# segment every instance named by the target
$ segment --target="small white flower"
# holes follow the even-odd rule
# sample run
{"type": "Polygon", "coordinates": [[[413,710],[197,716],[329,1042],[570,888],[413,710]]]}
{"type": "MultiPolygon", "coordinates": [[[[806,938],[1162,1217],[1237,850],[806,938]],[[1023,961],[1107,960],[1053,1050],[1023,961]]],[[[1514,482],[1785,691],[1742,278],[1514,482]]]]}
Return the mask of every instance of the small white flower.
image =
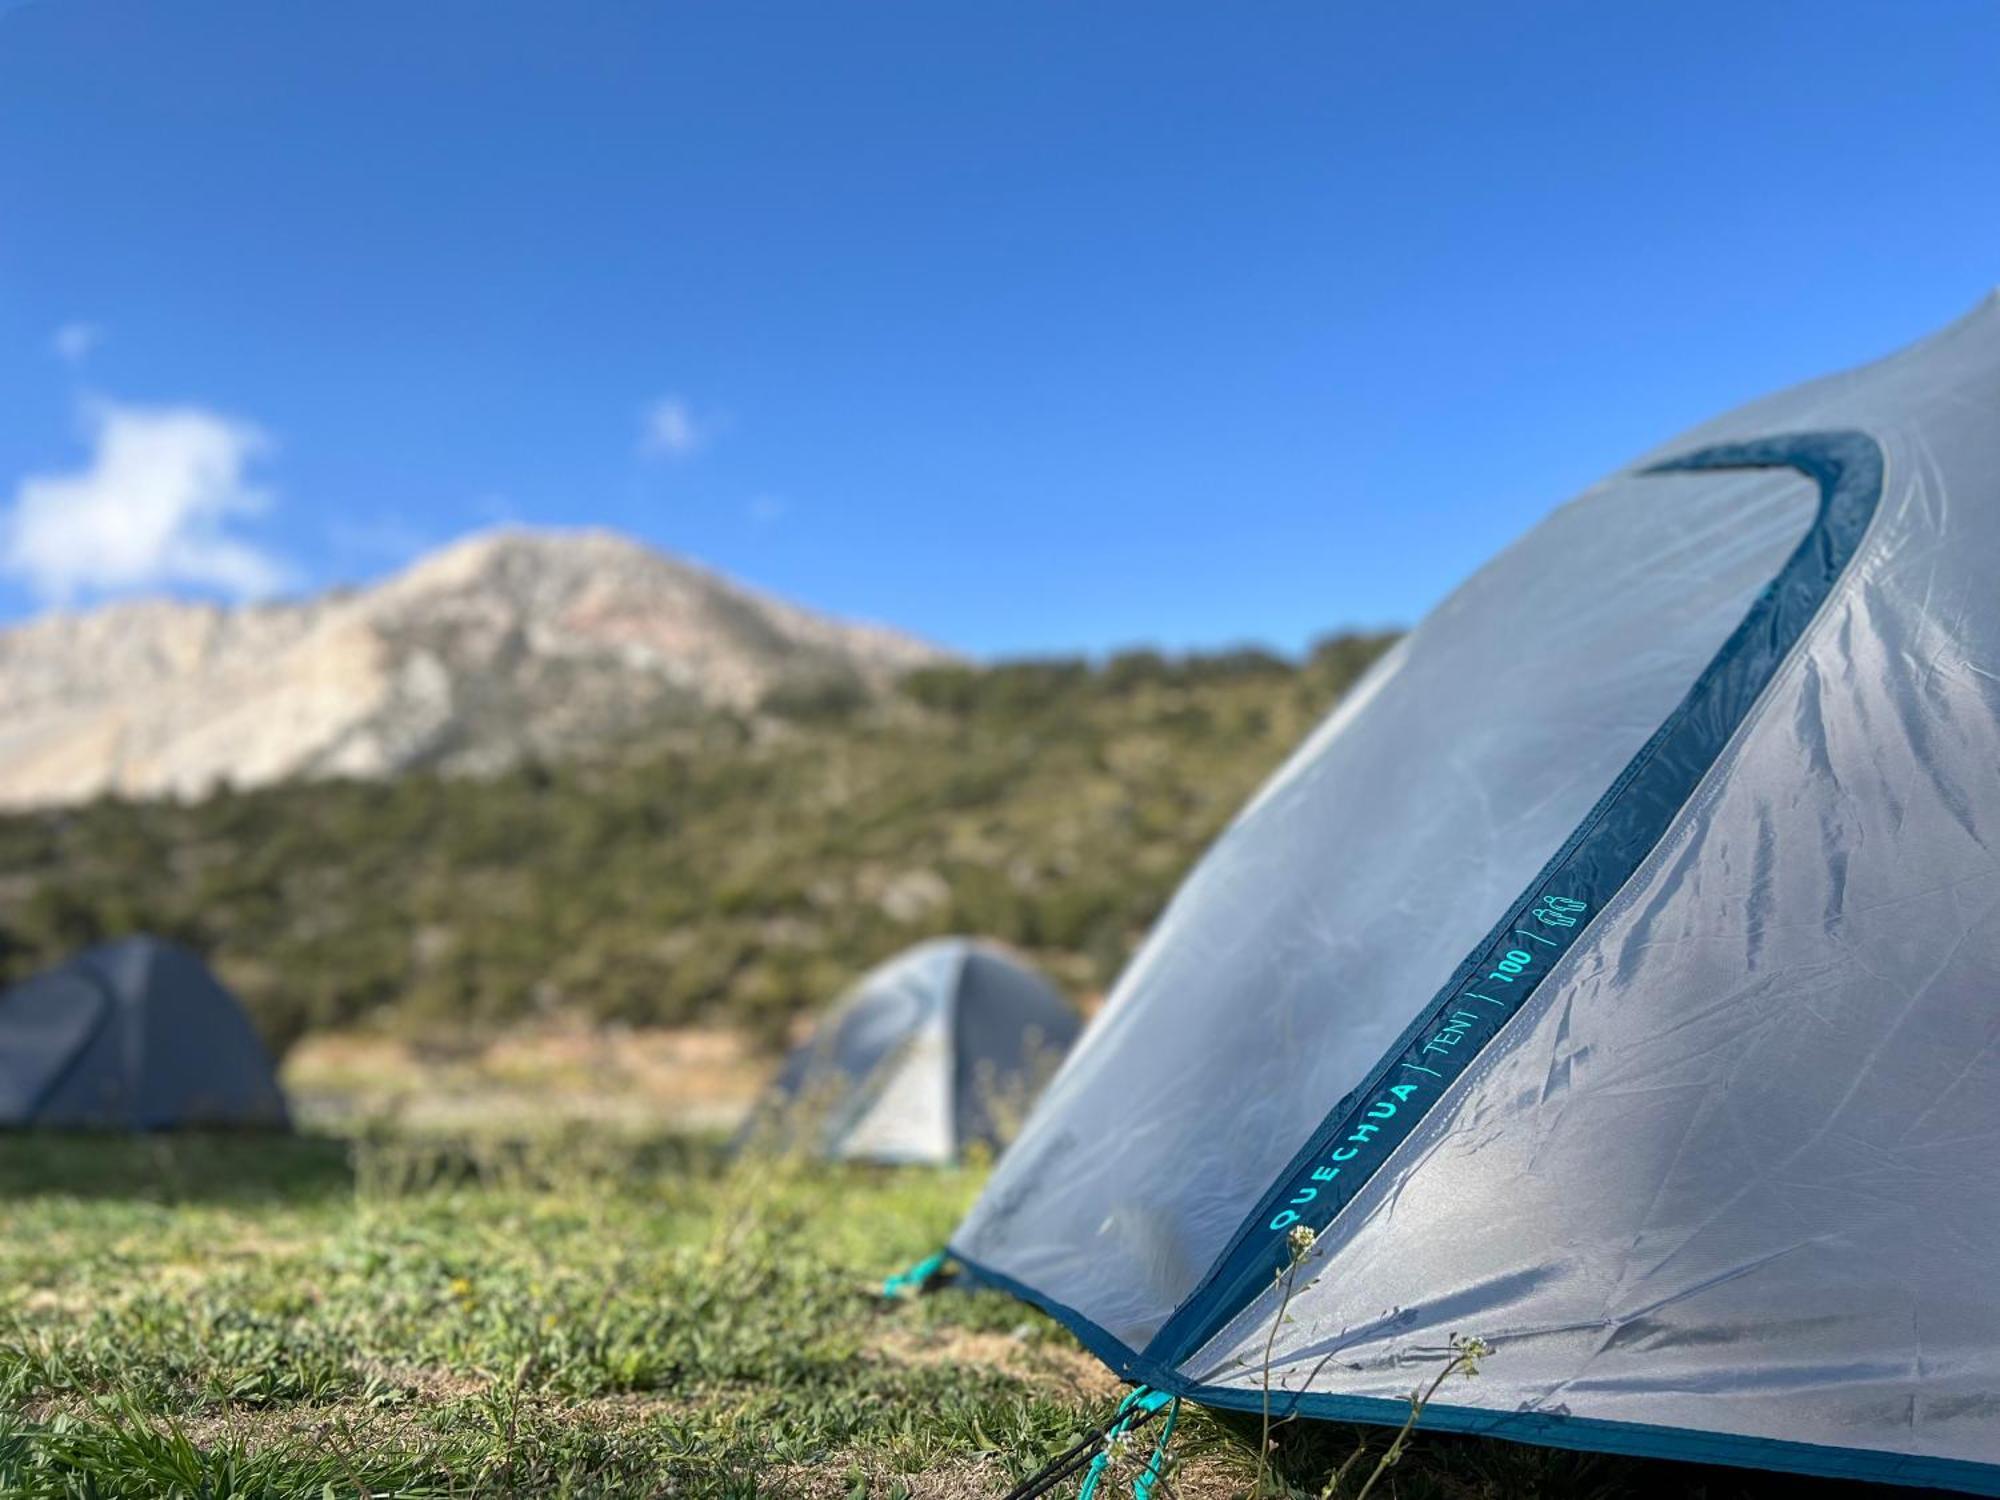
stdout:
{"type": "Polygon", "coordinates": [[[1306,1224],[1300,1223],[1291,1228],[1287,1236],[1287,1241],[1294,1261],[1301,1260],[1311,1250],[1316,1241],[1316,1232],[1306,1224]]]}

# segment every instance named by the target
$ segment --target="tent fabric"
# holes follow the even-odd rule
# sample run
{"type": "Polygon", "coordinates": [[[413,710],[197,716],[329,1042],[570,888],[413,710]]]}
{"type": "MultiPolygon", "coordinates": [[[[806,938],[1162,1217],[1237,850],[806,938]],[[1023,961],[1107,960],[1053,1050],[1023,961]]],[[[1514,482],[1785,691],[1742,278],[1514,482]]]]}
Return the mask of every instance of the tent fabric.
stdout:
{"type": "Polygon", "coordinates": [[[1983,1272],[2000,1216],[2000,527],[2000,296],[1893,358],[1758,402],[1675,440],[1556,511],[1457,590],[1370,673],[1231,826],[1186,882],[950,1243],[961,1261],[1058,1314],[1122,1374],[1216,1402],[1327,1416],[1397,1421],[1455,1332],[1486,1338],[1495,1353],[1425,1421],[1536,1441],[2000,1492],[2000,1292],[1983,1272]],[[1290,1233],[1317,1237],[1282,1287],[1290,1233]]]}
{"type": "Polygon", "coordinates": [[[846,994],[814,1036],[793,1050],[771,1091],[754,1112],[743,1138],[793,1145],[808,1139],[813,1150],[829,1158],[897,1163],[941,1163],[953,1160],[971,1143],[1001,1146],[1026,1116],[1035,1088],[1050,1075],[1081,1028],[1074,1010],[1040,977],[998,950],[961,937],[924,942],[869,973],[846,994]]]}
{"type": "Polygon", "coordinates": [[[0,992],[0,1125],[153,1130],[187,1126],[285,1127],[289,1117],[269,1054],[237,1001],[193,953],[151,937],[135,937],[103,945],[0,992]]]}
{"type": "Polygon", "coordinates": [[[861,1080],[855,1099],[867,1105],[835,1146],[838,1156],[885,1161],[944,1161],[955,1155],[952,1100],[951,1029],[947,990],[927,997],[921,1021],[901,1038],[891,1062],[880,1071],[879,1083],[871,1089],[869,1079],[861,1080]]]}

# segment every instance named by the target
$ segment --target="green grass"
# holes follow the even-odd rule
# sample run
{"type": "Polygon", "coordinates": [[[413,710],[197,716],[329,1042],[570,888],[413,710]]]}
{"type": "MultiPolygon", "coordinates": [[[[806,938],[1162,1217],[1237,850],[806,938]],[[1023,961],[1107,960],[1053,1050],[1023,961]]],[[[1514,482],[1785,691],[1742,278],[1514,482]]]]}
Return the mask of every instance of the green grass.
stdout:
{"type": "MultiPolygon", "coordinates": [[[[1062,1329],[999,1294],[955,1289],[889,1306],[875,1294],[883,1275],[939,1244],[978,1188],[977,1171],[893,1174],[819,1166],[726,1170],[699,1144],[618,1142],[577,1132],[523,1145],[320,1139],[0,1137],[0,1494],[10,1497],[465,1496],[997,1496],[1106,1415],[1117,1391],[1062,1329]]],[[[1783,1493],[1783,1481],[1422,1434],[1393,1477],[1398,1497],[1683,1495],[1718,1497],[1783,1493]]],[[[1176,1437],[1173,1497],[1248,1494],[1255,1473],[1255,1427],[1195,1414],[1176,1437]]],[[[1277,1481],[1312,1495],[1361,1438],[1382,1449],[1388,1434],[1301,1424],[1280,1429],[1277,1481]]]]}

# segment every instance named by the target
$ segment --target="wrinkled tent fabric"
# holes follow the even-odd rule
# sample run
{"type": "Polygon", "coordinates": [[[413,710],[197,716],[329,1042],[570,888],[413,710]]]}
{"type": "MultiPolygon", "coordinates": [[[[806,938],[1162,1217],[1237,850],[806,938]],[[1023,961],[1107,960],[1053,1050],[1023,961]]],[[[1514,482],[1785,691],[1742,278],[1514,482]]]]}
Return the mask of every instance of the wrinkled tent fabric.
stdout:
{"type": "Polygon", "coordinates": [[[1496,1352],[1427,1411],[1424,1424],[1557,1444],[2000,1492],[2000,1157],[2000,296],[1888,360],[1763,400],[1685,435],[1559,509],[1465,583],[1375,668],[1229,828],[1180,891],[950,1244],[967,1267],[1052,1311],[1122,1375],[1222,1405],[1286,1412],[1397,1423],[1456,1333],[1484,1337],[1496,1352]],[[1316,1231],[1271,1346],[1289,1234],[1316,1231]]]}
{"type": "Polygon", "coordinates": [[[0,1125],[151,1130],[188,1126],[284,1128],[289,1118],[269,1054],[237,1001],[194,954],[155,938],[135,937],[95,948],[0,993],[0,1125]]]}
{"type": "Polygon", "coordinates": [[[829,1158],[897,1163],[949,1163],[973,1142],[1001,1146],[1027,1114],[1036,1088],[1050,1076],[1081,1028],[1074,1009],[1040,977],[995,949],[961,938],[922,943],[863,977],[810,1039],[793,1051],[771,1092],[754,1113],[743,1139],[792,1146],[807,1132],[817,1152],[829,1158]]]}

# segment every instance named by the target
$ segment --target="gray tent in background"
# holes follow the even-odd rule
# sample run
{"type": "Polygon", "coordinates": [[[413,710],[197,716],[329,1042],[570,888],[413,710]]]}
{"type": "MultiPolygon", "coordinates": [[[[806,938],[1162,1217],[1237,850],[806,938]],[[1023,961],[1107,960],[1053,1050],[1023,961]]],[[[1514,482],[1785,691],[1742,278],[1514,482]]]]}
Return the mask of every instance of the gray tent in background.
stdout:
{"type": "Polygon", "coordinates": [[[974,1141],[998,1146],[1011,1136],[1081,1028],[1077,1013],[1043,978],[996,950],[960,937],[924,942],[868,974],[846,995],[809,1041],[796,1048],[746,1129],[745,1138],[786,1146],[806,1145],[828,1158],[896,1163],[948,1163],[974,1141]]]}
{"type": "Polygon", "coordinates": [[[0,993],[0,1126],[160,1129],[185,1126],[286,1127],[289,1119],[270,1056],[237,1000],[193,953],[158,939],[141,936],[99,946],[0,993]]]}
{"type": "Polygon", "coordinates": [[[1059,1316],[1122,1375],[1217,1406],[1399,1425],[1458,1333],[1492,1342],[1480,1376],[1440,1389],[1422,1424],[1572,1446],[2000,1492],[2000,680],[2000,297],[1891,359],[1762,400],[1674,440],[1555,511],[1453,593],[1349,694],[1193,871],[950,1242],[963,1263],[1059,1316]]]}

